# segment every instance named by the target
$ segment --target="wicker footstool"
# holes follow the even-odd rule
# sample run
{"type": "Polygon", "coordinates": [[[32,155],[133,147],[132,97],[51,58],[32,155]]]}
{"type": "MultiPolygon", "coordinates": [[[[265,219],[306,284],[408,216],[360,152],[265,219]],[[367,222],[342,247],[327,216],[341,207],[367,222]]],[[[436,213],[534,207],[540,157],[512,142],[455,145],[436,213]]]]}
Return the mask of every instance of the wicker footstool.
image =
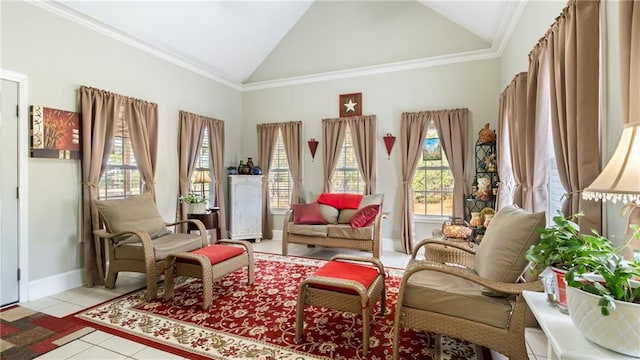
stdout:
{"type": "Polygon", "coordinates": [[[377,258],[365,258],[342,255],[336,255],[330,261],[320,268],[311,276],[300,283],[298,295],[296,314],[296,342],[302,338],[304,323],[304,305],[314,305],[362,315],[363,327],[363,355],[367,354],[369,347],[370,322],[372,310],[379,298],[381,302],[381,309],[380,314],[384,316],[386,305],[386,299],[384,282],[385,278],[383,264],[377,258]],[[374,266],[361,265],[339,260],[353,261],[367,263],[374,266]]]}
{"type": "Polygon", "coordinates": [[[197,250],[192,252],[184,252],[167,255],[167,267],[164,272],[165,278],[165,284],[164,299],[167,300],[173,297],[174,293],[174,276],[186,276],[202,279],[203,287],[203,301],[202,308],[206,311],[212,304],[213,290],[212,285],[213,281],[227,274],[246,266],[248,274],[248,285],[254,284],[254,271],[253,250],[251,244],[245,241],[231,240],[218,240],[215,244],[197,250]]]}

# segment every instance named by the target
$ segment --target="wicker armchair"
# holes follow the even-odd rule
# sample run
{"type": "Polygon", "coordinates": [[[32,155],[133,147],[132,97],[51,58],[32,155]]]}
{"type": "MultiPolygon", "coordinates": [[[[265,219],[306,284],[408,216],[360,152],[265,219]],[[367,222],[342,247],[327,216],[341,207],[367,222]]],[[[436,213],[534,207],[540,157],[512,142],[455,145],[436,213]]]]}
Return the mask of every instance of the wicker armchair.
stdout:
{"type": "Polygon", "coordinates": [[[542,282],[518,283],[521,274],[528,265],[523,253],[532,244],[537,243],[539,235],[534,228],[545,225],[544,214],[532,214],[510,207],[498,212],[479,247],[475,250],[463,244],[456,244],[435,240],[426,240],[417,245],[400,285],[394,323],[393,344],[393,359],[400,359],[400,328],[411,328],[458,338],[493,349],[512,359],[527,359],[524,331],[527,306],[521,295],[523,290],[543,291],[542,282]],[[440,260],[446,263],[417,259],[421,248],[425,247],[425,258],[430,259],[429,249],[438,246],[446,247],[453,255],[452,261],[440,260]],[[466,259],[473,256],[473,269],[455,263],[457,259],[466,259]],[[459,251],[466,255],[453,254],[459,251]]]}
{"type": "Polygon", "coordinates": [[[108,269],[105,282],[105,288],[114,288],[118,273],[124,271],[145,273],[147,286],[146,299],[151,300],[157,296],[157,281],[159,276],[163,274],[166,266],[166,257],[171,253],[192,251],[207,246],[208,242],[205,228],[200,220],[185,220],[174,223],[164,223],[152,197],[148,193],[123,199],[109,200],[95,200],[94,202],[105,229],[94,230],[94,234],[101,238],[106,240],[107,248],[108,269]],[[195,224],[199,231],[197,235],[170,232],[167,227],[189,222],[195,224]]]}

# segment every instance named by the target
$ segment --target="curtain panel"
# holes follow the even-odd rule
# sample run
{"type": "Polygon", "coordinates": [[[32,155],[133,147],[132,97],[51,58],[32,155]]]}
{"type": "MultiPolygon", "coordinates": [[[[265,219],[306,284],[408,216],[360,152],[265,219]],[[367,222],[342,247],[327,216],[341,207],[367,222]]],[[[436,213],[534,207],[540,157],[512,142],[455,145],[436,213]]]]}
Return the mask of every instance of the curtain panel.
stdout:
{"type": "Polygon", "coordinates": [[[363,179],[365,187],[364,192],[365,195],[374,194],[377,188],[376,165],[376,145],[377,123],[375,114],[370,116],[348,117],[347,121],[351,133],[356,160],[358,164],[359,172],[363,179]]]}
{"type": "Polygon", "coordinates": [[[157,104],[144,101],[81,85],[79,92],[82,117],[82,200],[83,214],[82,239],[84,247],[84,271],[86,286],[92,287],[96,284],[104,284],[104,268],[106,261],[101,239],[93,234],[93,230],[99,229],[100,225],[98,213],[94,205],[94,200],[98,199],[98,183],[105,170],[103,165],[106,164],[111,151],[111,143],[114,136],[115,125],[123,110],[123,115],[127,123],[132,141],[134,155],[144,182],[143,192],[155,193],[155,184],[154,180],[157,155],[157,104]]]}
{"type": "Polygon", "coordinates": [[[294,204],[303,203],[302,193],[303,195],[302,170],[302,121],[293,121],[293,122],[280,123],[280,129],[282,136],[285,150],[289,164],[289,168],[293,183],[290,203],[294,204]]]}
{"type": "Polygon", "coordinates": [[[331,192],[332,188],[331,179],[335,171],[335,167],[338,159],[345,136],[348,124],[344,119],[338,118],[332,119],[322,119],[322,126],[323,158],[324,192],[331,192]]]}
{"type": "Polygon", "coordinates": [[[590,185],[600,172],[599,147],[593,144],[599,144],[599,11],[600,1],[581,1],[571,0],[539,44],[548,55],[551,88],[551,121],[554,145],[560,179],[567,195],[563,207],[564,214],[569,215],[582,211],[586,214],[577,221],[585,233],[594,229],[601,231],[601,203],[583,199],[580,194],[584,188],[590,185]]]}
{"type": "MultiPolygon", "coordinates": [[[[214,181],[215,201],[214,205],[220,208],[218,218],[221,234],[226,233],[224,193],[222,183],[224,176],[224,121],[180,110],[179,117],[178,148],[179,170],[179,186],[178,197],[188,193],[191,188],[191,178],[195,169],[200,149],[204,140],[205,128],[208,132],[210,148],[210,161],[213,165],[211,177],[214,181]]],[[[187,219],[187,207],[176,198],[176,220],[182,220],[187,219]]],[[[184,224],[177,229],[181,232],[186,232],[188,226],[184,224]]]]}
{"type": "Polygon", "coordinates": [[[513,173],[514,186],[513,193],[513,203],[519,207],[524,208],[524,200],[528,191],[527,184],[526,160],[527,124],[528,119],[526,114],[527,102],[527,72],[517,74],[510,85],[511,89],[508,99],[509,103],[507,107],[509,123],[508,128],[509,134],[511,165],[513,173]]]}
{"type": "Polygon", "coordinates": [[[258,124],[257,127],[257,143],[259,151],[258,163],[262,164],[263,169],[262,192],[262,236],[266,239],[273,239],[273,222],[270,207],[270,197],[268,189],[269,177],[269,173],[271,169],[271,160],[273,157],[279,129],[280,129],[280,125],[276,123],[269,124],[258,124]]]}
{"type": "Polygon", "coordinates": [[[514,86],[512,81],[501,94],[499,101],[499,107],[497,135],[497,155],[500,160],[498,163],[498,172],[500,180],[498,189],[498,193],[496,201],[496,211],[505,206],[513,204],[513,175],[510,148],[509,124],[510,120],[509,115],[511,105],[510,100],[514,95],[514,86]]]}

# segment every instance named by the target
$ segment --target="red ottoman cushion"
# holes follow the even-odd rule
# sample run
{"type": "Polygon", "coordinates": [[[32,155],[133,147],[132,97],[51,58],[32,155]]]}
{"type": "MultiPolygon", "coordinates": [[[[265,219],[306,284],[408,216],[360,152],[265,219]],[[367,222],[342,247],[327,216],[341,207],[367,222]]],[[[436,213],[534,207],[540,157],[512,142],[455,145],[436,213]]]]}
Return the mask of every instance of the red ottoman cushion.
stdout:
{"type": "MultiPolygon", "coordinates": [[[[236,246],[226,245],[221,245],[215,244],[194,251],[191,253],[204,255],[209,259],[211,264],[213,265],[234,257],[242,254],[245,252],[244,248],[236,246]]],[[[190,260],[180,260],[183,261],[193,263],[197,263],[196,261],[190,260]]]]}
{"type": "MultiPolygon", "coordinates": [[[[337,279],[349,280],[353,280],[363,285],[367,290],[379,274],[378,270],[372,267],[337,261],[330,261],[315,272],[314,275],[337,279]]],[[[324,285],[312,284],[313,287],[349,294],[357,294],[356,290],[337,287],[324,285]]]]}

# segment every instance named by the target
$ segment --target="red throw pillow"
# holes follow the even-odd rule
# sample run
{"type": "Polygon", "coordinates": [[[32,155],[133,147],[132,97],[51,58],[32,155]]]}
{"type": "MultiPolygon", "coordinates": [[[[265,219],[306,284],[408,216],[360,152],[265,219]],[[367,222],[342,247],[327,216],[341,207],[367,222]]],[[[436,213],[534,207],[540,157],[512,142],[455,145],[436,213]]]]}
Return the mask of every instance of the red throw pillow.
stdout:
{"type": "Polygon", "coordinates": [[[323,217],[318,202],[303,204],[291,204],[291,209],[293,210],[294,220],[294,224],[302,224],[311,225],[326,224],[326,221],[323,217]]]}
{"type": "Polygon", "coordinates": [[[379,211],[379,205],[373,204],[374,205],[369,205],[362,208],[357,211],[352,217],[350,223],[353,228],[365,227],[372,224],[379,211]]]}
{"type": "Polygon", "coordinates": [[[320,204],[324,204],[332,206],[340,210],[345,209],[358,209],[358,208],[363,196],[362,194],[340,193],[330,193],[322,192],[318,198],[317,202],[320,204]]]}

